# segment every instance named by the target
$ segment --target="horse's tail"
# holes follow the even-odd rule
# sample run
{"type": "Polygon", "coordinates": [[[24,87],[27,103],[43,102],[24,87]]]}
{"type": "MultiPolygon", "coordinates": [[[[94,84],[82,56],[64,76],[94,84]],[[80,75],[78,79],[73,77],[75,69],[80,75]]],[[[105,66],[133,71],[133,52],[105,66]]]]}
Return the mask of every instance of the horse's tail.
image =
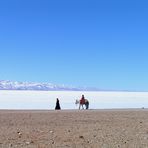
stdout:
{"type": "Polygon", "coordinates": [[[89,109],[89,102],[86,98],[85,101],[86,109],[89,109]]]}
{"type": "Polygon", "coordinates": [[[85,98],[85,103],[89,103],[90,102],[86,99],[85,98]]]}

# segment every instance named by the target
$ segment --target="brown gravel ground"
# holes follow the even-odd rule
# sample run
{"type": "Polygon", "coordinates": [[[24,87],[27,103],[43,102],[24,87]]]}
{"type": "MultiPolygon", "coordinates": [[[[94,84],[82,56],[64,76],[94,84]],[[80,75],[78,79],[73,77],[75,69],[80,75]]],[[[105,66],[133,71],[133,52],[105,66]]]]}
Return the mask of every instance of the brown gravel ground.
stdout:
{"type": "Polygon", "coordinates": [[[148,109],[124,109],[122,110],[63,110],[59,111],[43,110],[25,110],[27,111],[19,110],[0,110],[0,148],[148,148],[148,109]]]}

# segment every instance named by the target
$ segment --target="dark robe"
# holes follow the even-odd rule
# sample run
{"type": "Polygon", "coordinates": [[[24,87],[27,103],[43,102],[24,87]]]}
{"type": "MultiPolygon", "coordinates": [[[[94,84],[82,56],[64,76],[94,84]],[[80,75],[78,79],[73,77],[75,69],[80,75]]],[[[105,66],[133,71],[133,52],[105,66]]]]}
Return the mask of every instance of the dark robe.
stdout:
{"type": "Polygon", "coordinates": [[[60,110],[61,109],[60,104],[58,99],[56,102],[56,105],[55,110],[60,110]]]}

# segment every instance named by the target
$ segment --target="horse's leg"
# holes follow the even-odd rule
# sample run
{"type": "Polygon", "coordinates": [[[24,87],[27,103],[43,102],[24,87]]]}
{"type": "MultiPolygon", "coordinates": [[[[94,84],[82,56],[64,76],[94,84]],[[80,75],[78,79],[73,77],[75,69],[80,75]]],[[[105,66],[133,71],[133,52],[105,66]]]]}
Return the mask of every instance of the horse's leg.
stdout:
{"type": "Polygon", "coordinates": [[[85,109],[87,109],[87,104],[85,104],[85,109]]]}
{"type": "Polygon", "coordinates": [[[87,103],[85,101],[85,109],[87,109],[87,103]]]}
{"type": "Polygon", "coordinates": [[[82,104],[82,109],[84,109],[83,105],[85,104],[82,104]]]}
{"type": "Polygon", "coordinates": [[[88,108],[88,103],[86,103],[85,105],[86,107],[86,111],[88,108]]]}

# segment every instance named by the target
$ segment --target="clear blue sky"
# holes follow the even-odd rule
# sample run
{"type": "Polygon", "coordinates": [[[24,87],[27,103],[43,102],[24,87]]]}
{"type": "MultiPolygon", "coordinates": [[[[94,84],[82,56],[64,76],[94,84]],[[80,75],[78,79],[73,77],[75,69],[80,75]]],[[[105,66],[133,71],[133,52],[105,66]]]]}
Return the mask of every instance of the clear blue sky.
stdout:
{"type": "Polygon", "coordinates": [[[64,84],[78,86],[92,86],[105,89],[144,90],[148,90],[148,0],[62,0],[4,0],[0,2],[0,79],[5,80],[43,82],[50,82],[58,84],[64,84]]]}

